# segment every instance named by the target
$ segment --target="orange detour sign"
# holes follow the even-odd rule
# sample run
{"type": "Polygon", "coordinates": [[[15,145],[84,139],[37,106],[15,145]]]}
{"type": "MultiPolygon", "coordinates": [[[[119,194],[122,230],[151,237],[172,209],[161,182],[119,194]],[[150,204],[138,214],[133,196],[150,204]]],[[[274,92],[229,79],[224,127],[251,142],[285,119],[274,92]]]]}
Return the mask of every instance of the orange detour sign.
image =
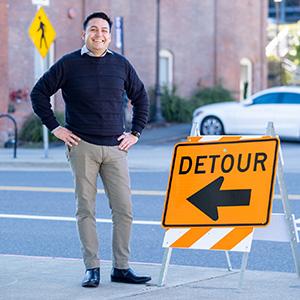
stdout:
{"type": "Polygon", "coordinates": [[[270,218],[277,162],[279,139],[270,137],[264,137],[253,139],[241,139],[237,137],[225,138],[216,141],[200,142],[186,142],[177,144],[174,149],[173,157],[162,222],[163,227],[222,226],[264,226],[268,224],[270,218]]]}

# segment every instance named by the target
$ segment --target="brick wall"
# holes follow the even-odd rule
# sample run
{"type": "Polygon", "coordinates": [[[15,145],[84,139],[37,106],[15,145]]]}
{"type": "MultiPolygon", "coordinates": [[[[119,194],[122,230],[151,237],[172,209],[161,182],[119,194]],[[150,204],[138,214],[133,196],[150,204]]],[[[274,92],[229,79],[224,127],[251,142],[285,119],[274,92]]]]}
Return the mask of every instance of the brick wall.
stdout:
{"type": "MultiPolygon", "coordinates": [[[[211,86],[218,82],[222,82],[226,88],[230,89],[239,98],[240,59],[249,58],[253,65],[253,92],[266,88],[266,64],[264,50],[266,40],[267,0],[247,0],[239,1],[217,0],[161,0],[161,49],[169,50],[174,56],[174,82],[180,95],[188,97],[200,86],[211,86]]],[[[55,61],[61,56],[82,46],[81,34],[82,30],[82,21],[86,15],[94,11],[105,11],[113,18],[117,16],[124,16],[124,37],[125,55],[132,63],[147,87],[153,87],[155,83],[156,4],[156,0],[50,0],[50,7],[45,7],[46,12],[57,33],[55,44],[55,61]]],[[[30,0],[7,0],[0,2],[1,28],[0,62],[1,74],[9,74],[1,78],[1,89],[2,95],[8,94],[7,88],[11,91],[19,89],[30,90],[34,83],[34,47],[29,38],[27,32],[36,11],[30,0]],[[8,45],[4,42],[8,35],[8,45]],[[7,11],[6,1],[10,5],[7,11]]],[[[32,112],[29,103],[18,104],[16,116],[21,124],[28,114],[32,112]]],[[[55,102],[57,110],[63,110],[64,105],[59,92],[55,102]]],[[[7,100],[0,99],[0,109],[4,109],[7,105],[7,100]]],[[[114,29],[111,47],[114,51],[114,29]]]]}
{"type": "Polygon", "coordinates": [[[217,1],[217,16],[217,68],[218,80],[222,82],[225,86],[235,93],[237,99],[239,95],[240,61],[243,58],[249,58],[253,65],[253,76],[252,80],[253,86],[253,92],[266,88],[266,67],[265,48],[267,40],[266,38],[267,14],[267,1],[264,0],[260,1],[247,0],[243,1],[231,1],[229,6],[226,0],[217,1]]]}
{"type": "Polygon", "coordinates": [[[174,53],[174,76],[179,93],[183,96],[190,96],[199,85],[211,86],[213,83],[213,64],[214,30],[213,26],[214,8],[213,1],[209,0],[204,0],[200,2],[198,0],[176,1],[176,5],[170,0],[162,1],[162,12],[161,16],[162,20],[161,47],[169,50],[174,53]]]}
{"type": "MultiPolygon", "coordinates": [[[[8,75],[7,77],[8,69],[8,29],[7,25],[8,15],[8,5],[7,1],[0,1],[0,39],[1,43],[0,56],[0,75],[1,73],[0,80],[0,113],[7,113],[8,105],[8,75]]],[[[7,133],[9,122],[6,118],[0,118],[0,143],[7,138],[7,133]]]]}

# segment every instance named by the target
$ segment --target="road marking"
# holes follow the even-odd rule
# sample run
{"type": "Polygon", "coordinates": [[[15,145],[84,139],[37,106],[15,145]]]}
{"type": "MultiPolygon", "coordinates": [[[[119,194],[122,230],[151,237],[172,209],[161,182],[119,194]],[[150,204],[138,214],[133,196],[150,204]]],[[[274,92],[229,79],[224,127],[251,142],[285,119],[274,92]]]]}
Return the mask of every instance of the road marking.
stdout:
{"type": "MultiPolygon", "coordinates": [[[[34,220],[55,221],[76,222],[76,218],[74,217],[50,216],[30,215],[18,214],[0,214],[0,218],[7,219],[21,219],[34,220]]],[[[161,225],[161,221],[155,221],[137,220],[133,220],[133,224],[140,225],[161,225]]],[[[96,222],[99,223],[112,223],[111,219],[100,218],[96,218],[96,222]]]]}
{"type": "MultiPolygon", "coordinates": [[[[60,193],[74,193],[74,189],[72,188],[47,187],[43,187],[21,186],[0,186],[0,191],[14,191],[35,192],[39,192],[60,193]]],[[[132,190],[132,195],[149,196],[165,196],[165,191],[153,190],[132,190]]],[[[300,194],[289,194],[288,196],[289,200],[300,200],[300,194]]],[[[103,194],[105,193],[104,189],[99,189],[97,190],[99,194],[103,194]]],[[[281,197],[279,194],[275,194],[273,199],[281,199],[281,197]]]]}
{"type": "MultiPolygon", "coordinates": [[[[67,173],[71,175],[71,171],[69,166],[63,167],[54,168],[44,167],[32,167],[30,166],[26,167],[8,166],[6,167],[0,164],[0,172],[27,172],[25,173],[32,172],[45,172],[49,173],[50,172],[54,172],[67,173]]],[[[164,173],[169,172],[169,166],[167,166],[157,167],[156,169],[150,168],[152,169],[147,169],[147,167],[143,168],[139,168],[131,167],[129,165],[129,169],[130,173],[164,173]]]]}
{"type": "MultiPolygon", "coordinates": [[[[74,193],[74,188],[69,188],[49,187],[41,187],[21,186],[0,186],[0,191],[20,191],[35,192],[39,192],[60,193],[74,193]]],[[[146,190],[132,190],[132,195],[154,196],[164,196],[165,192],[164,191],[146,190]]],[[[101,194],[105,193],[104,189],[98,189],[97,192],[101,194]]]]}
{"type": "MultiPolygon", "coordinates": [[[[300,195],[298,194],[289,194],[288,197],[289,200],[300,200],[300,195]]],[[[281,195],[275,194],[274,197],[274,199],[278,200],[282,199],[281,195]]]]}

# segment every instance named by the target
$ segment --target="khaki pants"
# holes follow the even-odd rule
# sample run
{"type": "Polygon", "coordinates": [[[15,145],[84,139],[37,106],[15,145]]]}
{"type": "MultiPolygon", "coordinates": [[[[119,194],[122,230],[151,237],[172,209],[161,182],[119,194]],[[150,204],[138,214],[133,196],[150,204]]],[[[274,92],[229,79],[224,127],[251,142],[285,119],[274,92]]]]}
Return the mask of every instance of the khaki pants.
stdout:
{"type": "Polygon", "coordinates": [[[127,160],[127,153],[118,149],[118,146],[101,146],[88,143],[84,141],[80,141],[78,146],[74,146],[67,150],[67,156],[71,165],[75,183],[75,192],[77,208],[76,213],[77,223],[85,267],[87,269],[99,267],[98,248],[98,241],[96,227],[96,218],[95,214],[97,185],[97,178],[99,173],[102,180],[112,213],[113,232],[112,239],[113,267],[123,269],[129,268],[128,261],[130,251],[129,244],[132,220],[132,212],[130,183],[127,160]]]}

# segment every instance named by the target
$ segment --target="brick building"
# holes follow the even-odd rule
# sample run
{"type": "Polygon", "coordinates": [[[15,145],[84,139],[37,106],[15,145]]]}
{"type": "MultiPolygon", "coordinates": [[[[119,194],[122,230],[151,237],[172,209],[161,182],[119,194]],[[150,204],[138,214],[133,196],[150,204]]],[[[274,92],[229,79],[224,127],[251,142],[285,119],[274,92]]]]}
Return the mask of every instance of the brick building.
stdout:
{"type": "MultiPolygon", "coordinates": [[[[247,0],[239,1],[217,0],[160,0],[160,27],[161,37],[160,50],[161,84],[176,85],[178,94],[188,97],[200,86],[211,86],[220,83],[233,92],[238,100],[245,92],[243,87],[247,86],[247,94],[266,88],[266,62],[265,53],[268,0],[247,0]]],[[[124,16],[124,46],[125,54],[135,67],[148,88],[154,86],[155,82],[156,12],[157,0],[50,0],[50,6],[44,8],[57,33],[56,40],[46,60],[54,61],[64,54],[82,46],[81,34],[83,18],[93,11],[105,10],[111,17],[124,16]]],[[[35,81],[34,47],[28,36],[28,29],[35,14],[36,9],[31,0],[0,0],[0,69],[1,73],[0,84],[0,113],[6,113],[10,102],[14,101],[10,107],[15,109],[14,115],[20,124],[31,111],[27,95],[35,81]]],[[[0,140],[6,140],[9,129],[9,122],[0,119],[0,140]]],[[[59,94],[54,102],[57,110],[64,109],[59,94]]],[[[113,29],[112,50],[120,51],[115,46],[113,29]]]]}

